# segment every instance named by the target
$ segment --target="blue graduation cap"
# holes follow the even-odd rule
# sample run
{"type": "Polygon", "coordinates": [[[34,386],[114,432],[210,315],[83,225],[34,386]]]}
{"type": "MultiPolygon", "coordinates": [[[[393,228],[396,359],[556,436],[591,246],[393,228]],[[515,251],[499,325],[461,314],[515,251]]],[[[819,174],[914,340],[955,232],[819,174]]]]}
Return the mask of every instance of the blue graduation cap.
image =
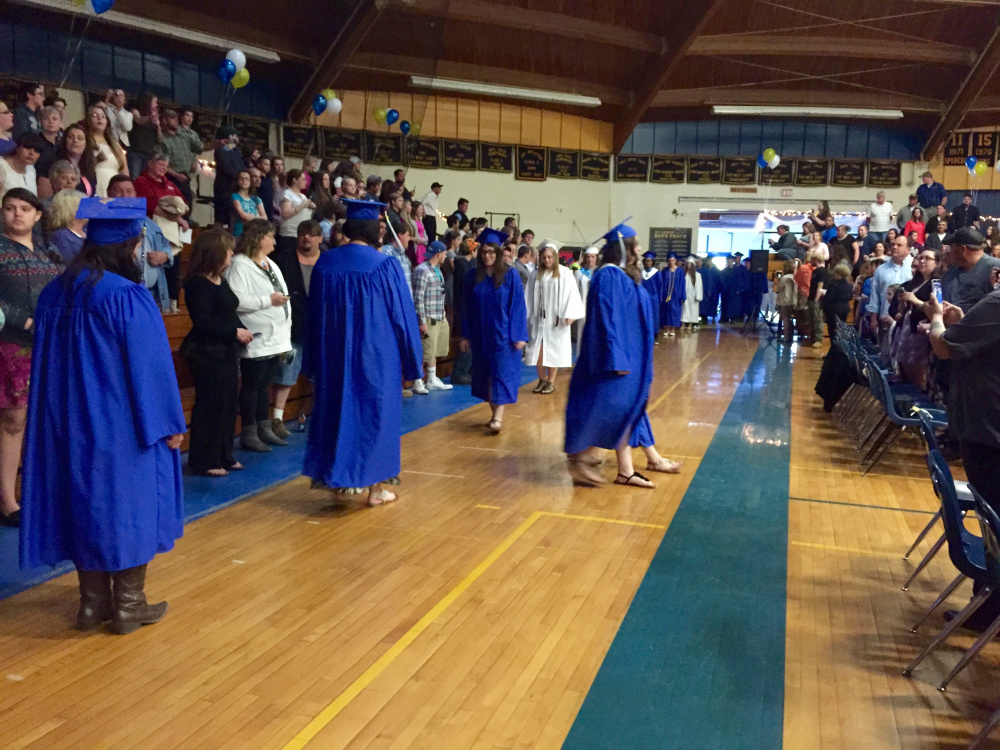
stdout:
{"type": "Polygon", "coordinates": [[[656,253],[653,251],[648,251],[643,254],[643,258],[650,259],[652,259],[651,260],[656,258],[656,253]]]}
{"type": "Polygon", "coordinates": [[[345,198],[340,198],[341,202],[346,206],[346,218],[349,220],[379,220],[382,211],[387,205],[377,201],[370,201],[345,198]]]}
{"type": "Polygon", "coordinates": [[[479,244],[495,244],[501,247],[509,236],[504,233],[490,228],[485,228],[476,239],[479,244]]]}
{"type": "Polygon", "coordinates": [[[99,245],[109,245],[121,243],[139,236],[143,233],[147,203],[145,198],[127,198],[105,199],[95,197],[82,199],[75,218],[88,220],[87,229],[87,241],[99,245]]]}
{"type": "Polygon", "coordinates": [[[668,259],[672,259],[677,260],[678,258],[677,254],[673,252],[669,252],[667,256],[668,259]]]}
{"type": "Polygon", "coordinates": [[[637,232],[631,227],[625,223],[621,223],[608,231],[603,237],[606,242],[610,243],[637,236],[637,232]]]}

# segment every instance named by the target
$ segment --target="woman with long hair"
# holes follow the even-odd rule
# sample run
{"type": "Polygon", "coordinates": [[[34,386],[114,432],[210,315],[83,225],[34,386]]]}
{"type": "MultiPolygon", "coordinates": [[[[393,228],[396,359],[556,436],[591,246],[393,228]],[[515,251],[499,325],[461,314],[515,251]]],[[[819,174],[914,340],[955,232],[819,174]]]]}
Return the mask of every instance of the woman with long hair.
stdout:
{"type": "Polygon", "coordinates": [[[477,265],[467,272],[463,281],[463,315],[458,322],[461,352],[471,352],[471,383],[473,396],[490,404],[492,415],[487,427],[496,435],[502,428],[505,406],[516,402],[520,385],[521,353],[529,339],[524,292],[518,273],[504,261],[501,250],[505,235],[489,228],[478,236],[477,265]]]}
{"type": "Polygon", "coordinates": [[[275,225],[277,226],[281,224],[281,211],[280,206],[281,198],[287,184],[287,177],[285,173],[285,165],[282,156],[273,156],[270,161],[270,169],[269,176],[272,199],[271,204],[265,203],[265,209],[275,225]]]}
{"type": "Polygon", "coordinates": [[[570,271],[559,264],[556,249],[550,245],[543,244],[538,250],[538,269],[529,278],[527,293],[529,340],[525,355],[525,362],[536,366],[539,380],[532,393],[547,395],[555,392],[555,382],[558,368],[572,367],[572,356],[571,327],[574,321],[584,317],[585,310],[576,281],[570,271]]]}
{"type": "Polygon", "coordinates": [[[701,318],[700,313],[700,304],[703,298],[703,287],[702,276],[697,271],[697,267],[693,258],[689,258],[686,263],[685,270],[685,276],[686,296],[683,304],[681,321],[685,329],[698,330],[701,318]]]}
{"type": "Polygon", "coordinates": [[[591,486],[603,484],[604,480],[597,471],[602,462],[599,453],[601,449],[615,450],[619,472],[614,483],[653,489],[653,483],[633,469],[632,447],[642,447],[647,457],[647,470],[677,473],[681,465],[661,457],[655,450],[651,427],[645,410],[653,377],[653,350],[656,333],[652,300],[637,280],[620,268],[626,241],[635,239],[635,230],[620,224],[605,235],[606,243],[602,251],[600,268],[593,274],[588,292],[586,316],[580,355],[572,375],[567,406],[565,447],[570,473],[575,482],[591,486]]]}
{"type": "Polygon", "coordinates": [[[309,190],[309,194],[316,207],[313,214],[313,219],[317,221],[321,221],[324,213],[329,207],[335,206],[337,202],[332,191],[331,178],[328,171],[323,170],[313,173],[309,190]]]}
{"type": "MultiPolygon", "coordinates": [[[[64,132],[63,138],[57,150],[56,162],[65,161],[76,167],[80,175],[80,180],[76,186],[77,190],[87,196],[94,196],[97,182],[95,163],[95,148],[93,142],[82,124],[76,123],[67,127],[64,132]]],[[[56,192],[48,174],[38,176],[38,194],[40,198],[49,198],[56,192]]]]}
{"type": "Polygon", "coordinates": [[[418,265],[424,262],[426,254],[426,249],[429,241],[427,231],[424,225],[425,211],[423,204],[418,201],[414,201],[410,206],[408,220],[414,230],[413,239],[414,253],[418,265]]]}
{"type": "Polygon", "coordinates": [[[80,216],[88,219],[88,241],[60,278],[47,286],[38,299],[29,420],[23,473],[24,501],[19,562],[25,568],[71,560],[78,570],[80,596],[76,628],[90,632],[109,620],[112,633],[123,635],[159,621],[167,611],[167,603],[148,604],[144,590],[147,563],[157,554],[170,550],[183,532],[183,503],[179,448],[187,427],[177,387],[149,388],[151,380],[173,371],[171,348],[157,306],[142,282],[136,256],[145,221],[145,201],[140,198],[111,203],[94,197],[81,205],[80,216]]]}
{"type": "Polygon", "coordinates": [[[107,114],[104,107],[96,105],[89,108],[84,124],[94,155],[97,182],[95,194],[101,197],[107,197],[108,182],[117,174],[129,174],[127,159],[124,151],[109,130],[107,114]]]}
{"type": "Polygon", "coordinates": [[[924,218],[922,209],[919,207],[914,208],[910,219],[906,224],[903,231],[904,236],[910,237],[911,232],[916,232],[916,236],[917,242],[923,245],[925,241],[926,233],[926,222],[924,218]]]}
{"type": "Polygon", "coordinates": [[[240,170],[236,176],[235,182],[237,190],[232,195],[232,213],[233,221],[232,236],[237,237],[242,234],[246,223],[256,218],[267,219],[266,214],[262,200],[252,192],[252,180],[249,170],[240,170]]]}
{"type": "Polygon", "coordinates": [[[35,321],[36,305],[43,290],[50,281],[58,276],[60,270],[52,261],[47,247],[36,245],[33,233],[34,226],[42,217],[42,205],[36,196],[24,188],[14,188],[2,195],[3,232],[0,236],[0,307],[6,322],[0,332],[0,526],[16,527],[19,522],[19,509],[16,499],[16,486],[26,420],[33,346],[36,330],[35,321]]]}
{"type": "Polygon", "coordinates": [[[279,358],[291,354],[291,314],[287,288],[278,265],[268,260],[275,247],[274,227],[264,219],[252,219],[245,227],[236,247],[236,255],[224,275],[238,299],[237,313],[244,327],[253,334],[252,340],[240,353],[241,381],[239,403],[242,424],[241,447],[252,452],[270,452],[270,447],[287,445],[286,441],[274,434],[269,416],[270,387],[278,368],[279,358]]]}
{"type": "Polygon", "coordinates": [[[158,98],[149,92],[145,92],[136,99],[132,112],[133,126],[130,136],[130,148],[127,155],[130,174],[134,180],[142,174],[150,157],[161,139],[158,98]]]}
{"type": "Polygon", "coordinates": [[[180,348],[194,380],[195,398],[191,416],[188,466],[194,474],[216,477],[226,476],[229,471],[244,468],[233,456],[233,444],[238,408],[239,351],[253,340],[253,334],[244,327],[237,314],[239,300],[223,276],[232,263],[235,242],[232,235],[220,229],[211,229],[200,233],[193,246],[184,287],[186,304],[193,325],[180,348]]]}
{"type": "Polygon", "coordinates": [[[916,257],[917,265],[916,272],[911,279],[902,285],[902,292],[895,297],[889,311],[890,315],[898,321],[899,334],[893,354],[905,378],[919,389],[926,390],[929,359],[931,351],[928,337],[918,330],[920,323],[927,320],[923,307],[933,293],[933,280],[942,278],[941,250],[924,247],[916,257]]]}

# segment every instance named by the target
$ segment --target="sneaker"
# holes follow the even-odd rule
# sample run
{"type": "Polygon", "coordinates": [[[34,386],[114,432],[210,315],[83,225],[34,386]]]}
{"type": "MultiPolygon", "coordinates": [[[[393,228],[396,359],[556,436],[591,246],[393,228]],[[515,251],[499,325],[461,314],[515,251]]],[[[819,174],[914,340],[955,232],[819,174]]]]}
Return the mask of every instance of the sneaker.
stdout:
{"type": "Polygon", "coordinates": [[[428,379],[426,386],[428,390],[440,390],[445,391],[453,389],[453,385],[444,383],[436,375],[428,379]]]}
{"type": "Polygon", "coordinates": [[[555,386],[551,382],[545,381],[544,386],[540,392],[540,394],[545,395],[552,394],[555,390],[555,386]]]}
{"type": "Polygon", "coordinates": [[[412,398],[414,394],[412,389],[403,389],[402,394],[403,398],[412,398]]]}
{"type": "Polygon", "coordinates": [[[429,391],[425,384],[423,379],[419,379],[414,382],[412,387],[412,391],[417,394],[423,395],[427,395],[429,391]]]}
{"type": "Polygon", "coordinates": [[[169,309],[170,314],[179,314],[179,305],[177,300],[171,300],[170,305],[170,311],[169,309]]]}
{"type": "Polygon", "coordinates": [[[541,393],[547,383],[543,380],[539,380],[537,385],[531,392],[536,394],[541,393]]]}

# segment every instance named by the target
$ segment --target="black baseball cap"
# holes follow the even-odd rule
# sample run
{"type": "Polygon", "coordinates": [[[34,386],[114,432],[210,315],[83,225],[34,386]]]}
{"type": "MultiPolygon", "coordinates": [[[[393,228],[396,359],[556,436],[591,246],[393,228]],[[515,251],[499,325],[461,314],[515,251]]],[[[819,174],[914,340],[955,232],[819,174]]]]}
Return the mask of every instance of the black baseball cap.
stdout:
{"type": "Polygon", "coordinates": [[[942,244],[951,245],[960,245],[975,248],[985,248],[985,239],[981,233],[973,227],[963,227],[943,238],[942,244]]]}

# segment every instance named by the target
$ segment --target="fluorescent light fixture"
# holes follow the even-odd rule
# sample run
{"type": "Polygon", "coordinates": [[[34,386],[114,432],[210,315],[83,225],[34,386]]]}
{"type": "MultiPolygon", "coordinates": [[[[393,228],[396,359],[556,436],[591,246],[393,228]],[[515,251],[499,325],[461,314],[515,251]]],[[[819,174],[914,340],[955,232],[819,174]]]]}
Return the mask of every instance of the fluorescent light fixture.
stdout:
{"type": "Polygon", "coordinates": [[[62,0],[13,0],[18,4],[42,8],[56,12],[81,16],[123,27],[213,49],[224,51],[235,48],[242,50],[248,59],[271,63],[281,62],[280,56],[271,50],[226,39],[222,37],[138,16],[131,15],[118,11],[110,10],[98,16],[89,5],[77,6],[62,0]]]}
{"type": "Polygon", "coordinates": [[[560,92],[510,86],[502,86],[476,82],[423,76],[410,76],[410,85],[415,88],[474,94],[497,98],[525,100],[588,107],[599,107],[603,103],[596,97],[560,92]]]}
{"type": "Polygon", "coordinates": [[[767,106],[755,105],[716,105],[711,108],[714,115],[768,116],[796,117],[839,118],[880,119],[900,119],[904,117],[904,113],[900,110],[894,110],[859,108],[823,107],[767,106]]]}

